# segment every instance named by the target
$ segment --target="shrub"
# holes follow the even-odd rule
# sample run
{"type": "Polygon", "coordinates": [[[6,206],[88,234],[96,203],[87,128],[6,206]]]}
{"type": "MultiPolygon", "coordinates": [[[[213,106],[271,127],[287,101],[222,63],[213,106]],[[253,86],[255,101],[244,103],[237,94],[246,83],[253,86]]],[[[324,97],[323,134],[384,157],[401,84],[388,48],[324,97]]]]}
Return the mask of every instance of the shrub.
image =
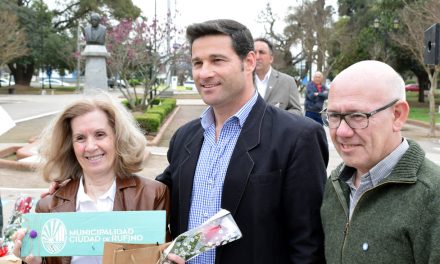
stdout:
{"type": "Polygon", "coordinates": [[[161,99],[160,98],[156,98],[151,101],[151,105],[159,105],[161,103],[161,99]]]}
{"type": "Polygon", "coordinates": [[[159,106],[162,107],[165,111],[165,116],[168,116],[171,112],[173,110],[173,106],[170,104],[163,104],[159,106]]]}
{"type": "Polygon", "coordinates": [[[163,122],[167,114],[167,112],[165,108],[161,105],[155,105],[150,108],[148,108],[148,110],[144,113],[155,113],[160,115],[161,116],[161,120],[159,121],[163,122]]]}
{"type": "Polygon", "coordinates": [[[167,104],[172,106],[172,108],[173,110],[176,106],[176,99],[174,98],[166,98],[162,99],[162,104],[167,104]]]}
{"type": "MultiPolygon", "coordinates": [[[[172,111],[176,105],[176,99],[172,98],[156,98],[151,102],[152,106],[147,109],[144,113],[134,113],[133,115],[136,120],[141,128],[142,129],[147,132],[157,132],[160,126],[165,119],[172,111]]],[[[126,107],[130,108],[127,100],[123,100],[122,102],[126,107]]],[[[138,103],[140,103],[140,99],[138,97],[138,103]]]]}
{"type": "Polygon", "coordinates": [[[128,82],[132,87],[142,84],[142,81],[137,79],[131,79],[129,80],[128,81],[128,82]]]}
{"type": "MultiPolygon", "coordinates": [[[[122,104],[129,109],[131,109],[131,107],[127,99],[125,99],[121,101],[122,104]]],[[[142,100],[142,98],[138,98],[134,99],[131,99],[135,101],[135,105],[140,105],[142,100]]]]}
{"type": "Polygon", "coordinates": [[[138,123],[141,129],[145,131],[146,132],[157,132],[159,129],[161,122],[161,118],[160,114],[154,113],[145,113],[141,114],[138,114],[134,116],[135,119],[138,123]]]}

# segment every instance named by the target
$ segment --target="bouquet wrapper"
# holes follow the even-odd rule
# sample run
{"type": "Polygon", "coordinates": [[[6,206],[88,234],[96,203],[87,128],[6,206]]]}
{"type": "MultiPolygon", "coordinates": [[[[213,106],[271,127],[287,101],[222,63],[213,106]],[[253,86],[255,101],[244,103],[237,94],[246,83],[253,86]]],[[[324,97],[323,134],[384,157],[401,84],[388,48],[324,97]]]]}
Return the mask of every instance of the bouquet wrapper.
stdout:
{"type": "Polygon", "coordinates": [[[104,245],[103,264],[156,264],[160,257],[162,252],[170,243],[162,244],[136,244],[120,243],[106,242],[104,245]]]}
{"type": "Polygon", "coordinates": [[[24,221],[23,218],[23,214],[27,214],[31,210],[33,201],[31,196],[21,195],[16,199],[12,213],[5,227],[4,228],[3,235],[0,239],[0,264],[7,263],[22,263],[20,258],[16,258],[13,254],[13,250],[15,233],[20,229],[21,229],[24,221]]]}
{"type": "Polygon", "coordinates": [[[158,263],[161,264],[166,264],[171,263],[167,258],[167,254],[171,253],[175,254],[187,261],[204,252],[214,248],[234,241],[242,237],[242,234],[229,211],[222,209],[219,212],[198,227],[181,234],[166,248],[158,263]]]}

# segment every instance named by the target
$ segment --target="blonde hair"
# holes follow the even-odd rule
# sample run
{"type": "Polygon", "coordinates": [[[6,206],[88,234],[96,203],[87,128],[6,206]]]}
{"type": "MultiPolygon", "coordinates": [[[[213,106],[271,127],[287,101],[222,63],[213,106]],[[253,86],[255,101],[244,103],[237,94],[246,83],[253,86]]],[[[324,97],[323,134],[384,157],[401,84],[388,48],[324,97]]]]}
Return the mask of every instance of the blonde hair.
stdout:
{"type": "Polygon", "coordinates": [[[146,139],[131,114],[124,107],[121,103],[115,101],[108,96],[103,97],[85,98],[77,101],[66,107],[52,122],[43,132],[41,142],[40,153],[42,157],[41,171],[43,178],[47,181],[62,181],[70,178],[75,179],[81,177],[82,173],[82,169],[74,154],[72,137],[71,122],[74,118],[96,110],[102,110],[107,116],[110,127],[112,127],[115,134],[115,143],[116,159],[114,169],[117,177],[122,178],[130,177],[132,173],[142,170],[146,143],[146,139]]]}

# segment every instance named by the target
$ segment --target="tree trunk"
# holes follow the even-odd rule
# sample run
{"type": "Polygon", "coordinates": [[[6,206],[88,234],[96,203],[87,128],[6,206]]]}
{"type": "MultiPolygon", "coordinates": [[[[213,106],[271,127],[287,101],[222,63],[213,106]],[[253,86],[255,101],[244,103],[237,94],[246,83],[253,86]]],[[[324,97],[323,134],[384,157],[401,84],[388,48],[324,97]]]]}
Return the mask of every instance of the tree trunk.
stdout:
{"type": "Polygon", "coordinates": [[[13,63],[9,63],[8,66],[14,78],[16,85],[30,86],[30,84],[32,77],[34,73],[34,63],[24,64],[13,63]]]}
{"type": "Polygon", "coordinates": [[[435,137],[436,133],[436,115],[435,98],[435,94],[437,87],[437,77],[440,71],[440,66],[436,65],[434,70],[431,76],[430,75],[431,86],[428,95],[429,104],[430,124],[430,129],[429,136],[434,137],[435,137]]]}
{"type": "MultiPolygon", "coordinates": [[[[323,0],[317,0],[316,4],[317,12],[317,16],[315,19],[317,22],[316,34],[317,52],[317,71],[318,71],[322,72],[324,67],[325,53],[326,48],[325,47],[324,43],[328,40],[325,40],[324,34],[325,26],[325,16],[324,11],[325,1],[323,0]]],[[[324,81],[325,84],[325,78],[323,81],[324,81]]]]}
{"type": "Polygon", "coordinates": [[[419,90],[418,98],[418,102],[422,103],[425,102],[425,91],[429,90],[430,84],[430,80],[428,75],[425,69],[420,70],[417,68],[411,68],[412,72],[416,75],[420,89],[419,90]]]}

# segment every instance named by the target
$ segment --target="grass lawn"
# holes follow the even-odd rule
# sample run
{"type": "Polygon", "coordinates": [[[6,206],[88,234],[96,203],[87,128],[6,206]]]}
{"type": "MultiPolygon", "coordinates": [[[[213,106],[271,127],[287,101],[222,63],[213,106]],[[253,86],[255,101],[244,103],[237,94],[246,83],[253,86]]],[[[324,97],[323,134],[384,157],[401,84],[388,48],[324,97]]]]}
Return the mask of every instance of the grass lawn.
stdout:
{"type": "MultiPolygon", "coordinates": [[[[418,93],[414,92],[407,92],[406,94],[406,98],[410,106],[410,108],[409,119],[421,121],[428,123],[429,123],[430,119],[429,110],[429,102],[427,96],[425,98],[425,102],[422,103],[418,102],[418,93]]],[[[438,111],[438,107],[440,104],[440,94],[436,92],[436,106],[435,110],[438,111]]],[[[436,112],[436,123],[440,123],[440,114],[436,112]]]]}
{"type": "MultiPolygon", "coordinates": [[[[46,88],[44,89],[47,95],[52,93],[55,94],[69,94],[76,93],[77,91],[75,86],[71,87],[69,86],[66,86],[62,87],[53,87],[52,89],[46,88]]],[[[42,88],[40,87],[33,87],[17,85],[15,87],[15,94],[42,94],[42,88]]],[[[0,94],[9,94],[9,88],[11,87],[6,87],[2,86],[0,89],[0,94]]]]}

